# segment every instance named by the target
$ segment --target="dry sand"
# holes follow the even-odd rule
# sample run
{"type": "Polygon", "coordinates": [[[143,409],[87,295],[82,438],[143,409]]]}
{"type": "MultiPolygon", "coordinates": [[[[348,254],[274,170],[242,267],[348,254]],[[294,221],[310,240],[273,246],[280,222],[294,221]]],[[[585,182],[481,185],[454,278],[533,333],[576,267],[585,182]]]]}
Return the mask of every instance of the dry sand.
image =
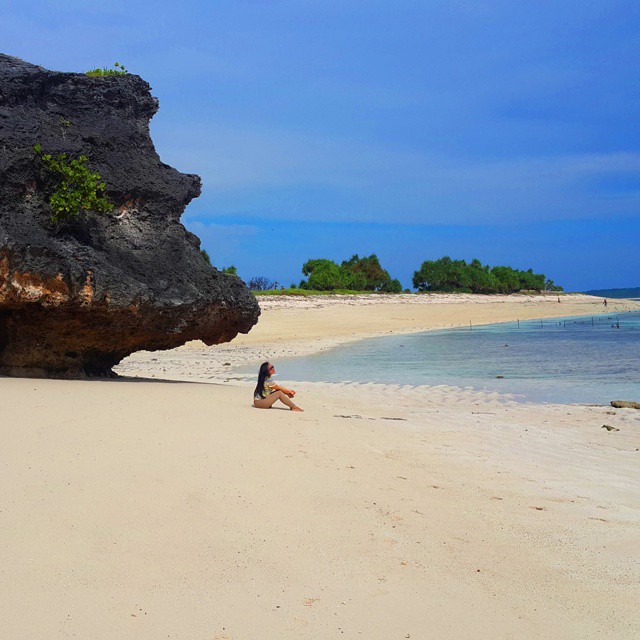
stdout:
{"type": "Polygon", "coordinates": [[[195,344],[164,354],[139,354],[123,364],[120,371],[160,377],[212,379],[218,382],[0,380],[0,395],[3,404],[0,501],[0,637],[15,640],[48,638],[236,640],[307,638],[423,639],[639,638],[640,627],[640,411],[602,407],[517,404],[495,395],[438,387],[303,384],[297,387],[304,414],[250,407],[251,385],[222,383],[225,362],[313,350],[365,335],[521,318],[597,312],[601,302],[563,298],[563,304],[512,298],[478,302],[453,298],[422,302],[356,301],[261,301],[265,313],[255,331],[230,345],[208,349],[195,344]],[[621,431],[602,430],[605,423],[621,431]]]}

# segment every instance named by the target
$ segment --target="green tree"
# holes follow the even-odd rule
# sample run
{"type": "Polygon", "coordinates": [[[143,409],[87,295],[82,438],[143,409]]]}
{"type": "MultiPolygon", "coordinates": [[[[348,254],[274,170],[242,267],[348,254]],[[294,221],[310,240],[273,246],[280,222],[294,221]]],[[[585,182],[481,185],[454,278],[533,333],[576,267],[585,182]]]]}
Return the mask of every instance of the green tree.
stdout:
{"type": "Polygon", "coordinates": [[[496,266],[491,269],[492,274],[494,275],[499,285],[500,293],[512,293],[518,291],[520,282],[518,272],[512,268],[507,266],[496,266]]]}
{"type": "Polygon", "coordinates": [[[332,261],[327,259],[314,259],[306,262],[303,266],[302,273],[308,277],[304,287],[311,290],[328,291],[339,289],[352,289],[356,290],[364,284],[364,278],[355,276],[344,268],[332,261]]]}
{"type": "Polygon", "coordinates": [[[397,279],[390,279],[383,287],[381,290],[386,293],[401,293],[403,291],[401,282],[397,279]]]}
{"type": "Polygon", "coordinates": [[[473,293],[493,293],[499,291],[499,284],[496,278],[489,269],[473,264],[478,261],[473,261],[469,267],[470,288],[473,293]]]}
{"type": "Polygon", "coordinates": [[[535,290],[540,291],[544,290],[545,282],[545,278],[544,274],[534,274],[531,268],[526,271],[520,271],[518,272],[520,283],[520,290],[535,290]]]}
{"type": "Polygon", "coordinates": [[[414,273],[413,280],[414,287],[421,291],[435,291],[452,292],[454,291],[471,292],[471,275],[466,261],[462,260],[452,260],[448,255],[438,260],[423,262],[419,270],[414,273]]]}
{"type": "Polygon", "coordinates": [[[557,285],[555,285],[554,281],[550,279],[548,279],[545,283],[545,290],[547,291],[560,292],[564,291],[564,287],[557,285]]]}
{"type": "Polygon", "coordinates": [[[358,291],[373,291],[395,293],[402,292],[402,286],[398,279],[392,279],[387,271],[382,268],[376,255],[360,257],[356,253],[348,260],[343,261],[340,265],[330,259],[312,259],[303,264],[302,271],[308,279],[300,282],[299,288],[309,290],[330,291],[343,289],[358,291]]]}
{"type": "Polygon", "coordinates": [[[390,286],[391,278],[388,272],[381,267],[379,260],[376,254],[360,258],[356,253],[348,260],[342,262],[341,266],[356,276],[361,274],[364,278],[363,290],[370,291],[383,291],[390,286]]]}
{"type": "Polygon", "coordinates": [[[536,274],[530,269],[526,271],[517,270],[507,266],[500,266],[492,267],[482,264],[478,259],[474,259],[468,264],[463,260],[454,260],[446,256],[437,260],[423,262],[419,270],[414,273],[413,284],[420,291],[448,291],[482,293],[511,293],[525,289],[542,290],[545,286],[545,276],[541,274],[536,274]]]}

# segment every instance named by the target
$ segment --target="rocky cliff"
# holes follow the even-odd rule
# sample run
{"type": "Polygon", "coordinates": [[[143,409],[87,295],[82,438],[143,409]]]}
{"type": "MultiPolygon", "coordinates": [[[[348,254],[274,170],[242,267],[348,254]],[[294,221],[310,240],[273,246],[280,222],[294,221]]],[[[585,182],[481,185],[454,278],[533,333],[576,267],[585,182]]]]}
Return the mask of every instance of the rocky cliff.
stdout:
{"type": "Polygon", "coordinates": [[[231,340],[240,332],[247,333],[258,320],[259,306],[240,279],[214,270],[200,253],[200,240],[179,222],[186,205],[200,193],[200,177],[181,173],[160,161],[149,134],[149,122],[159,107],[146,82],[136,75],[88,77],[84,74],[53,72],[0,53],[0,373],[11,375],[41,375],[62,376],[105,375],[124,357],[137,350],[169,349],[198,338],[210,345],[231,340]],[[87,167],[101,175],[113,209],[107,213],[88,212],[67,225],[52,224],[47,181],[33,149],[36,144],[50,154],[66,153],[68,157],[87,156],[87,167]]]}

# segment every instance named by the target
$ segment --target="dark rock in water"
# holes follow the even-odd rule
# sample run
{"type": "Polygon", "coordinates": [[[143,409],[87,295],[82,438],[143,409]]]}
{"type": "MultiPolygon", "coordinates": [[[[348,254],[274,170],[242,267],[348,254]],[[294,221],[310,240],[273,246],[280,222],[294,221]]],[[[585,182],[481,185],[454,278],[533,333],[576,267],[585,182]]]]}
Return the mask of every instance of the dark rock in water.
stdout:
{"type": "Polygon", "coordinates": [[[617,408],[625,408],[640,409],[640,403],[632,401],[625,401],[615,400],[610,403],[612,407],[617,408]]]}
{"type": "Polygon", "coordinates": [[[137,76],[88,77],[84,74],[53,72],[0,53],[0,373],[14,375],[74,376],[110,374],[112,367],[133,351],[169,349],[198,338],[210,345],[227,341],[250,330],[260,316],[257,301],[237,276],[223,274],[210,266],[200,252],[200,240],[178,222],[187,204],[200,193],[200,177],[179,172],[160,161],[149,135],[149,121],[159,107],[146,82],[137,76]],[[53,226],[42,170],[32,148],[38,143],[46,153],[88,156],[87,166],[101,175],[107,186],[106,195],[116,208],[108,214],[89,213],[76,222],[60,228],[53,226]]]}

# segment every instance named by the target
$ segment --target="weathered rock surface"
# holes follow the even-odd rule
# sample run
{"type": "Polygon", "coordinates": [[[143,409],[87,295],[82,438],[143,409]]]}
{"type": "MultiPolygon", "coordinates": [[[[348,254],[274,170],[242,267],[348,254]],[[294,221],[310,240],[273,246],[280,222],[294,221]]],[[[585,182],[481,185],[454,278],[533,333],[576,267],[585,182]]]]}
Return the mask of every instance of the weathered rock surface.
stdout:
{"type": "Polygon", "coordinates": [[[172,348],[197,338],[210,345],[227,341],[256,324],[259,313],[258,303],[238,277],[220,273],[206,262],[199,249],[201,241],[178,222],[187,204],[201,192],[199,176],[182,174],[160,161],[149,135],[149,122],[159,106],[147,83],[137,76],[89,77],[83,74],[53,72],[0,53],[0,374],[52,376],[105,375],[123,358],[138,349],[155,350],[172,348]],[[107,214],[90,213],[78,222],[58,230],[52,225],[41,169],[32,149],[38,142],[46,152],[88,156],[88,166],[101,174],[115,210],[107,214]]]}

